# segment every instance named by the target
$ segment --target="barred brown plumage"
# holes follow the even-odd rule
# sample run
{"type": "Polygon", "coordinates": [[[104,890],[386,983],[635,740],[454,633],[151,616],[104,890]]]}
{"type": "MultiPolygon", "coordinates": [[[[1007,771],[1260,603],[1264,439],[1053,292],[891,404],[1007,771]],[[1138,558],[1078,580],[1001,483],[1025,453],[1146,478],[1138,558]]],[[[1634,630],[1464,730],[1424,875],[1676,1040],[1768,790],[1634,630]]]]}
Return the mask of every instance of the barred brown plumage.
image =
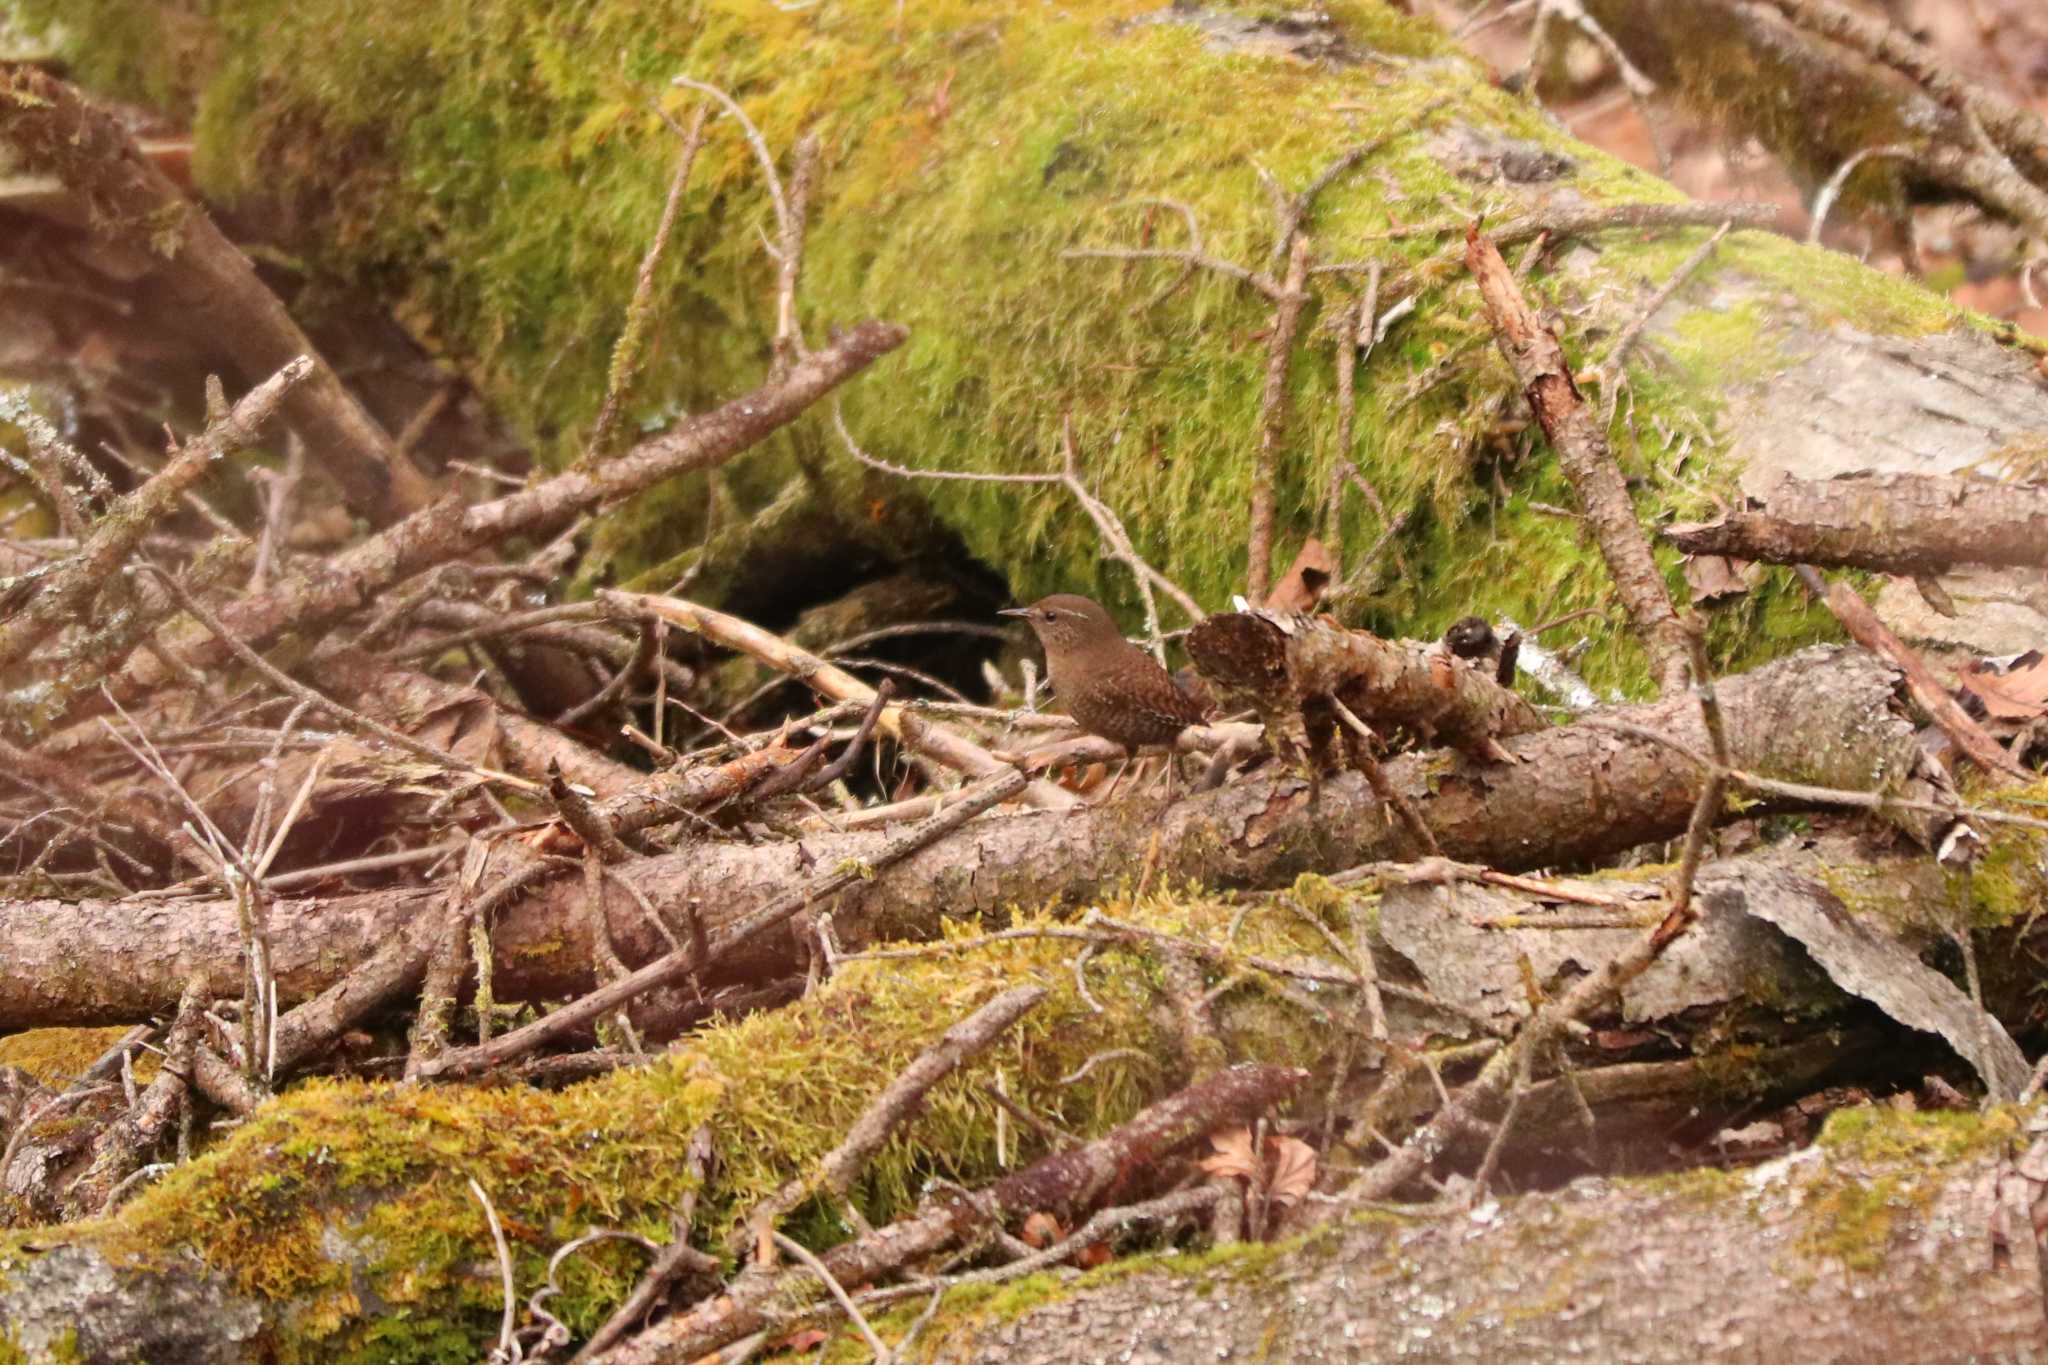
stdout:
{"type": "Polygon", "coordinates": [[[1023,608],[1005,610],[1002,614],[1026,619],[1044,648],[1050,682],[1069,715],[1086,731],[1123,746],[1130,753],[1143,746],[1172,744],[1184,729],[1205,719],[1201,708],[1150,654],[1125,639],[1106,610],[1094,601],[1075,594],[1055,594],[1023,608]]]}

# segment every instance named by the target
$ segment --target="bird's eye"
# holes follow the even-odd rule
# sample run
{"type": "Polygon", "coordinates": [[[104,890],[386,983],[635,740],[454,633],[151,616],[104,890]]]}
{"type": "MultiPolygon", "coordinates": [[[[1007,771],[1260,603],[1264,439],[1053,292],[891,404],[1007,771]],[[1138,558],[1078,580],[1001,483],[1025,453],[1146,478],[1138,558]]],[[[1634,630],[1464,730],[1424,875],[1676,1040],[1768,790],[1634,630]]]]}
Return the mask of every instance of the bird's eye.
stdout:
{"type": "Polygon", "coordinates": [[[1051,622],[1056,619],[1057,613],[1052,609],[1047,609],[1042,612],[1042,619],[1047,622],[1051,622]]]}

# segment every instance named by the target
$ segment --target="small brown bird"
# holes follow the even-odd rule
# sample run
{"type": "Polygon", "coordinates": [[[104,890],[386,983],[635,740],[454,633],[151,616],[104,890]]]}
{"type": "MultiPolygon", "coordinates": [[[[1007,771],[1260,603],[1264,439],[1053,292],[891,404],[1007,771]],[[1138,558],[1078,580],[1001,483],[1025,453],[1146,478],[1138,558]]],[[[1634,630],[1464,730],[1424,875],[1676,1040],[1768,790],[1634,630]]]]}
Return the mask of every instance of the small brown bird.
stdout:
{"type": "Polygon", "coordinates": [[[1086,731],[1124,747],[1130,757],[1142,746],[1171,745],[1184,729],[1205,719],[1202,709],[1149,653],[1126,640],[1107,611],[1093,600],[1074,594],[1055,594],[1023,608],[1005,609],[1000,614],[1019,617],[1029,622],[1045,652],[1049,680],[1068,714],[1086,731]]]}

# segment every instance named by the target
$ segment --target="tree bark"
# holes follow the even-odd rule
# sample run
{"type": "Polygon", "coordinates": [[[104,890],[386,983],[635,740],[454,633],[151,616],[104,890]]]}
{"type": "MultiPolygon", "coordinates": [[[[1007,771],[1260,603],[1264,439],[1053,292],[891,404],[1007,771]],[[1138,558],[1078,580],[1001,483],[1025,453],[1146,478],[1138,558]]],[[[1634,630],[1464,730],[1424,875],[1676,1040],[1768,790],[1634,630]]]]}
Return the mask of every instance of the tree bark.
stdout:
{"type": "Polygon", "coordinates": [[[1936,573],[1964,564],[2048,567],[2048,489],[1972,478],[1891,474],[1838,478],[1826,482],[1787,479],[1713,522],[1672,524],[1661,531],[1662,538],[1691,554],[1716,554],[1764,562],[1852,568],[1906,576],[1936,573]]]}
{"type": "Polygon", "coordinates": [[[1054,1301],[1008,1319],[966,1311],[933,1323],[935,1359],[1005,1365],[1236,1359],[1485,1361],[1596,1358],[1687,1365],[1704,1360],[1941,1361],[2036,1358],[2048,1345],[2038,1244],[2028,1212],[2042,1194],[2039,1145],[2015,1163],[1994,1140],[1961,1159],[1937,1157],[1930,1131],[1914,1120],[1874,1118],[1869,1142],[1822,1146],[1750,1171],[1652,1182],[1596,1181],[1431,1218],[1379,1214],[1333,1224],[1249,1274],[1230,1263],[1183,1269],[1171,1257],[1157,1268],[1052,1295],[1054,1301]]]}
{"type": "MultiPolygon", "coordinates": [[[[849,941],[932,933],[944,918],[1006,915],[1011,905],[1080,904],[1111,891],[1150,856],[1162,875],[1229,885],[1281,886],[1301,873],[1418,855],[1412,836],[1354,773],[1323,783],[1319,801],[1292,775],[1246,781],[1170,806],[1151,824],[1113,807],[989,817],[839,897],[834,918],[849,941]]],[[[1667,747],[1583,722],[1504,741],[1515,762],[1477,763],[1430,751],[1386,764],[1388,778],[1422,815],[1446,855],[1503,868],[1582,864],[1684,830],[1696,795],[1697,767],[1667,747]]],[[[231,901],[0,901],[0,1029],[133,1021],[170,1008],[191,972],[203,972],[221,995],[240,990],[241,944],[231,901]]],[[[1750,771],[1863,790],[1898,781],[1917,762],[1912,728],[1893,706],[1894,673],[1863,652],[1821,646],[1721,685],[1721,701],[1735,763],[1750,771]]],[[[332,984],[433,903],[437,892],[409,888],[344,897],[279,900],[270,907],[272,959],[283,999],[303,999],[332,984]]],[[[731,922],[788,887],[796,863],[788,845],[705,844],[619,869],[657,908],[713,926],[731,922]]],[[[592,980],[577,878],[549,885],[505,910],[495,936],[495,989],[501,999],[545,999],[587,989],[592,980]]],[[[1695,700],[1685,696],[1617,713],[1703,753],[1708,748],[1695,700]]],[[[744,955],[716,964],[713,981],[787,972],[798,962],[789,939],[773,936],[744,955]]],[[[622,892],[607,895],[621,952],[642,959],[662,952],[661,940],[622,892]]],[[[891,838],[880,832],[806,837],[803,849],[820,867],[869,856],[891,838]]]]}

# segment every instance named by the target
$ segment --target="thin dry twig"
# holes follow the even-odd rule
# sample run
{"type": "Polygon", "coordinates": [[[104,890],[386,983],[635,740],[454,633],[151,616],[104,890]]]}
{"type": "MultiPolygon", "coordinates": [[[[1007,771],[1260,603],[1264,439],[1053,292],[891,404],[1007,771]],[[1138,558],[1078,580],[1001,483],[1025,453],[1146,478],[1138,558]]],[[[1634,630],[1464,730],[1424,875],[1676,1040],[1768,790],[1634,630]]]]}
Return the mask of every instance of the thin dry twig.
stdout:
{"type": "Polygon", "coordinates": [[[683,139],[683,146],[653,239],[641,261],[633,295],[627,307],[625,325],[614,347],[606,393],[586,445],[585,459],[598,458],[607,445],[638,369],[646,324],[651,311],[654,279],[670,238],[684,192],[702,143],[709,106],[700,105],[683,139]]]}
{"type": "Polygon", "coordinates": [[[1155,648],[1160,637],[1156,608],[1151,601],[1151,589],[1155,587],[1173,599],[1193,623],[1203,620],[1206,615],[1190,595],[1138,555],[1121,519],[1107,504],[1090,492],[1080,476],[1070,423],[1063,415],[1062,442],[1063,469],[1060,473],[1005,473],[915,469],[881,460],[862,449],[847,430],[840,405],[835,402],[833,410],[834,427],[848,453],[858,464],[902,478],[1013,484],[1063,484],[1082,506],[1114,556],[1133,571],[1142,597],[1146,600],[1155,648]]]}
{"type": "MultiPolygon", "coordinates": [[[[875,691],[844,670],[742,619],[676,598],[603,590],[597,596],[625,614],[662,620],[796,676],[812,689],[833,700],[872,704],[875,691]]],[[[880,723],[883,731],[941,764],[975,778],[985,778],[1007,767],[978,745],[946,726],[933,722],[900,705],[886,706],[880,723]]],[[[1041,781],[1026,785],[1023,798],[1042,809],[1066,809],[1076,804],[1072,795],[1041,781]]]]}
{"type": "Polygon", "coordinates": [[[469,1190],[483,1209],[492,1238],[500,1272],[502,1302],[501,1329],[498,1344],[489,1357],[491,1365],[509,1365],[522,1359],[523,1354],[514,1335],[515,1311],[516,1300],[511,1256],[498,1215],[488,1194],[475,1177],[468,1177],[469,1190]]]}
{"type": "Polygon", "coordinates": [[[1663,690],[1669,692],[1685,686],[1688,670],[1687,631],[1677,614],[1603,430],[1584,403],[1558,340],[1529,307],[1495,245],[1473,225],[1467,228],[1466,261],[1478,284],[1501,350],[1577,494],[1620,597],[1663,690]]]}
{"type": "Polygon", "coordinates": [[[1287,271],[1270,326],[1267,368],[1260,406],[1260,436],[1254,463],[1249,515],[1247,597],[1255,603],[1263,603],[1271,587],[1277,464],[1286,433],[1288,414],[1288,372],[1303,311],[1308,299],[1306,284],[1310,247],[1307,237],[1296,234],[1289,246],[1287,271]]]}
{"type": "Polygon", "coordinates": [[[772,899],[709,936],[701,951],[694,943],[654,959],[621,980],[586,994],[575,1002],[488,1043],[446,1054],[420,1068],[423,1078],[450,1078],[476,1074],[554,1041],[593,1022],[649,990],[694,971],[734,951],[761,934],[784,923],[811,904],[877,872],[952,833],[976,815],[1022,790],[1026,779],[1013,769],[1006,768],[977,784],[974,795],[898,837],[866,863],[838,867],[772,899]]]}
{"type": "Polygon", "coordinates": [[[173,459],[139,488],[123,496],[99,521],[89,538],[72,555],[50,567],[23,608],[0,622],[0,669],[16,664],[59,630],[87,618],[86,607],[138,548],[144,538],[172,509],[177,498],[224,456],[251,444],[290,391],[314,372],[312,360],[302,357],[286,365],[209,423],[207,429],[175,451],[173,459]]]}
{"type": "Polygon", "coordinates": [[[1952,741],[1995,781],[2031,780],[2035,775],[2015,759],[1969,716],[1932,674],[1920,657],[1880,620],[1856,592],[1843,581],[1827,582],[1810,566],[1801,565],[1794,568],[1801,581],[1814,596],[1821,598],[1856,642],[1890,660],[1904,671],[1911,695],[1952,741]]]}
{"type": "Polygon", "coordinates": [[[783,1233],[777,1231],[772,1234],[774,1243],[785,1252],[795,1257],[817,1276],[866,1342],[877,1365],[893,1365],[895,1356],[876,1334],[862,1311],[837,1278],[819,1258],[783,1233]]]}

